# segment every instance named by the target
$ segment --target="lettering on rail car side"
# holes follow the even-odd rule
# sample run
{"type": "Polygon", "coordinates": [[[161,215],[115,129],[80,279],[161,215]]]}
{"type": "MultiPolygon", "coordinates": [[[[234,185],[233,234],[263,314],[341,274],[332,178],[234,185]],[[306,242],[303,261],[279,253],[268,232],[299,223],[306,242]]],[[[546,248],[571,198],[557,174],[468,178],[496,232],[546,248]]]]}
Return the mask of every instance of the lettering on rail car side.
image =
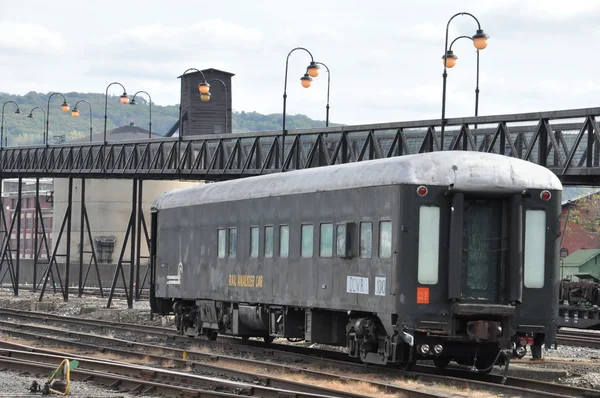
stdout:
{"type": "Polygon", "coordinates": [[[347,293],[369,294],[369,278],[360,277],[352,276],[347,276],[347,293]]]}
{"type": "Polygon", "coordinates": [[[169,285],[180,285],[182,276],[183,274],[183,264],[180,262],[178,265],[178,270],[177,275],[167,275],[166,278],[167,279],[166,284],[169,285]]]}
{"type": "Polygon", "coordinates": [[[259,288],[263,288],[263,275],[247,275],[229,274],[228,281],[228,286],[238,287],[259,288]]]}
{"type": "Polygon", "coordinates": [[[380,296],[385,296],[386,294],[386,278],[384,277],[376,277],[375,280],[375,295],[380,296]]]}

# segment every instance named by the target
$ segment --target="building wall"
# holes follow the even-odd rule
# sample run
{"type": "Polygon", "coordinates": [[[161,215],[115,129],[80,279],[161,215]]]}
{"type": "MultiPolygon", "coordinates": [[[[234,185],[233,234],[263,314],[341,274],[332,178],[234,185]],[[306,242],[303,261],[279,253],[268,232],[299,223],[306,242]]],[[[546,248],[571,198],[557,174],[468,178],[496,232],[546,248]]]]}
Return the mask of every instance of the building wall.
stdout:
{"type": "Polygon", "coordinates": [[[572,204],[563,206],[561,220],[561,225],[562,237],[561,248],[567,249],[569,255],[580,249],[600,249],[600,231],[597,233],[591,233],[585,230],[580,225],[573,223],[573,213],[569,214],[569,206],[573,206],[573,208],[581,210],[578,217],[586,217],[587,213],[581,209],[581,206],[576,202],[572,204]],[[568,228],[565,228],[565,223],[568,222],[568,228]]]}
{"type": "MultiPolygon", "coordinates": [[[[35,229],[34,230],[36,213],[35,208],[35,179],[22,179],[20,247],[19,257],[22,259],[31,259],[34,257],[35,229]]],[[[46,258],[46,249],[42,239],[44,231],[48,240],[48,247],[51,254],[52,246],[53,204],[51,198],[46,197],[52,190],[52,181],[46,179],[40,182],[39,202],[43,218],[38,221],[38,252],[41,258],[46,258]]],[[[3,180],[2,205],[2,210],[7,229],[10,229],[14,217],[18,202],[18,179],[3,180]]],[[[17,224],[15,219],[11,236],[10,246],[13,259],[17,256],[16,250],[17,246],[17,224]]],[[[0,225],[0,241],[4,241],[5,231],[4,225],[0,225]]]]}
{"type": "MultiPolygon", "coordinates": [[[[124,239],[132,207],[132,180],[96,179],[88,179],[85,183],[85,203],[93,239],[104,236],[111,236],[117,239],[114,244],[111,262],[117,263],[124,239]]],[[[148,231],[150,235],[150,208],[156,197],[165,192],[178,188],[195,185],[200,182],[162,181],[144,181],[143,186],[142,205],[148,231]]],[[[73,205],[71,219],[71,262],[79,262],[81,199],[81,180],[76,178],[73,182],[73,205]]],[[[57,241],[61,225],[64,218],[68,202],[68,179],[55,179],[53,241],[57,241]]],[[[91,252],[90,241],[84,226],[84,264],[89,264],[92,255],[85,252],[91,252]]],[[[58,254],[66,254],[66,234],[64,231],[58,249],[58,254]]],[[[141,255],[144,257],[148,256],[148,248],[142,238],[141,255]]],[[[129,261],[131,251],[128,244],[123,260],[129,261]]],[[[59,262],[64,262],[64,258],[60,258],[59,262]]],[[[101,253],[96,254],[98,259],[101,253]]],[[[94,242],[96,250],[98,245],[94,242]]]]}

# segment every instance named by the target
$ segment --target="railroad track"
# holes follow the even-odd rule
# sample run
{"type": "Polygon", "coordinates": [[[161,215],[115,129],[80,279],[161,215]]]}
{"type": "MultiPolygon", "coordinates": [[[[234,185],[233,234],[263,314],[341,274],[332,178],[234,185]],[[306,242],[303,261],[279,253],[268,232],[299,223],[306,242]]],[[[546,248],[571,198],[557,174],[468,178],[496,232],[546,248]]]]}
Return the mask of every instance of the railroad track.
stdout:
{"type": "MultiPolygon", "coordinates": [[[[99,360],[95,358],[68,355],[67,359],[79,361],[79,368],[71,373],[76,376],[76,380],[99,381],[105,385],[143,394],[153,393],[174,397],[186,396],[191,397],[213,396],[218,391],[217,396],[231,397],[240,395],[279,398],[283,396],[291,396],[300,398],[317,397],[339,397],[358,398],[362,396],[347,392],[341,393],[330,389],[290,382],[285,386],[270,387],[258,384],[253,384],[179,371],[110,360],[99,360]],[[295,387],[290,389],[284,387],[295,387]]],[[[65,358],[65,354],[56,351],[44,350],[46,352],[31,352],[29,347],[15,345],[14,348],[0,348],[0,362],[11,366],[11,369],[41,372],[50,369],[65,358]]]]}
{"type": "Polygon", "coordinates": [[[387,380],[410,379],[431,383],[495,392],[507,396],[538,397],[600,397],[600,392],[525,379],[509,377],[504,385],[500,384],[502,377],[495,375],[482,375],[449,369],[444,375],[437,374],[434,367],[419,367],[417,372],[401,372],[395,369],[374,367],[328,358],[330,351],[319,351],[320,359],[290,350],[304,347],[284,346],[273,344],[266,346],[258,341],[249,347],[239,339],[226,338],[216,342],[200,339],[192,339],[176,335],[169,329],[93,320],[72,319],[49,314],[33,313],[23,311],[0,309],[0,315],[21,318],[37,324],[33,325],[19,324],[12,322],[0,321],[0,329],[7,333],[31,340],[40,340],[55,345],[59,344],[73,346],[90,351],[101,351],[124,357],[161,363],[168,360],[175,367],[191,367],[196,372],[233,378],[251,383],[262,383],[273,387],[284,381],[267,375],[287,373],[302,374],[310,380],[330,381],[335,380],[345,383],[367,383],[382,393],[401,393],[411,397],[432,397],[438,395],[421,391],[407,390],[395,384],[380,381],[387,380]],[[256,372],[242,372],[235,370],[235,364],[240,364],[241,358],[214,353],[218,351],[236,350],[243,355],[260,355],[298,364],[318,366],[319,370],[311,370],[279,363],[244,359],[245,365],[260,369],[263,375],[257,377],[256,372]],[[54,327],[41,327],[38,323],[50,323],[76,326],[80,328],[96,328],[124,334],[126,338],[116,338],[114,334],[107,336],[58,329],[54,327]],[[199,348],[212,347],[212,352],[204,353],[189,346],[199,348]],[[345,376],[343,372],[364,375],[360,379],[345,376]],[[166,341],[179,346],[174,348],[157,343],[166,341]],[[140,343],[139,339],[146,340],[154,334],[152,342],[140,343]],[[280,348],[287,350],[281,353],[280,348]]]}
{"type": "MultiPolygon", "coordinates": [[[[111,288],[103,288],[101,291],[99,287],[92,287],[90,286],[83,289],[83,295],[88,296],[108,297],[110,293],[111,288]]],[[[123,288],[116,288],[114,294],[114,298],[126,298],[125,289],[123,288]]],[[[73,297],[77,296],[79,292],[77,287],[69,287],[69,295],[73,297]]],[[[20,283],[19,288],[21,290],[32,292],[33,290],[33,285],[21,285],[20,283]]],[[[12,292],[12,285],[7,284],[3,283],[0,287],[3,291],[12,292]]],[[[150,296],[146,293],[142,292],[140,295],[140,301],[148,301],[150,296]]],[[[56,293],[61,293],[60,286],[55,288],[56,293]]],[[[51,286],[46,289],[46,292],[49,292],[54,288],[51,286]]],[[[37,289],[38,295],[41,289],[37,289]]]]}
{"type": "Polygon", "coordinates": [[[580,330],[582,331],[568,330],[560,331],[557,335],[557,345],[574,346],[592,348],[600,348],[600,333],[596,333],[588,331],[580,330]]]}

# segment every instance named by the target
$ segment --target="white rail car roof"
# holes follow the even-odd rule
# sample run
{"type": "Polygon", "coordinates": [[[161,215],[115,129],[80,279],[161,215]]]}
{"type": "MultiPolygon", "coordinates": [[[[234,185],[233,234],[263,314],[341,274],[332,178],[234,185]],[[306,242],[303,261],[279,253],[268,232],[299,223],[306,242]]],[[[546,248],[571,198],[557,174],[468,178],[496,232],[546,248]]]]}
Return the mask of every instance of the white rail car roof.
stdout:
{"type": "Polygon", "coordinates": [[[174,190],[159,196],[152,205],[154,210],[208,203],[212,203],[314,192],[332,191],[368,187],[403,184],[413,184],[435,186],[448,186],[454,183],[454,188],[463,192],[476,191],[496,192],[535,189],[562,190],[562,185],[556,175],[548,169],[528,161],[495,154],[466,151],[444,151],[403,156],[285,172],[202,185],[174,190]]]}

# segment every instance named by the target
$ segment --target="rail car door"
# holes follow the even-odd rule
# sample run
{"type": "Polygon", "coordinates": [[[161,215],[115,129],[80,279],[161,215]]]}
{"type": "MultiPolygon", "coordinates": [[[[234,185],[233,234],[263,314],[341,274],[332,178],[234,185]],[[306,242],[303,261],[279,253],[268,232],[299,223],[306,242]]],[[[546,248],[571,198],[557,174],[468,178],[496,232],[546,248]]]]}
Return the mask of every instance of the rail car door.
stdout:
{"type": "Polygon", "coordinates": [[[499,199],[477,199],[465,197],[463,211],[462,255],[460,269],[461,302],[497,303],[501,300],[503,284],[503,275],[507,245],[507,238],[506,201],[499,199]]]}

